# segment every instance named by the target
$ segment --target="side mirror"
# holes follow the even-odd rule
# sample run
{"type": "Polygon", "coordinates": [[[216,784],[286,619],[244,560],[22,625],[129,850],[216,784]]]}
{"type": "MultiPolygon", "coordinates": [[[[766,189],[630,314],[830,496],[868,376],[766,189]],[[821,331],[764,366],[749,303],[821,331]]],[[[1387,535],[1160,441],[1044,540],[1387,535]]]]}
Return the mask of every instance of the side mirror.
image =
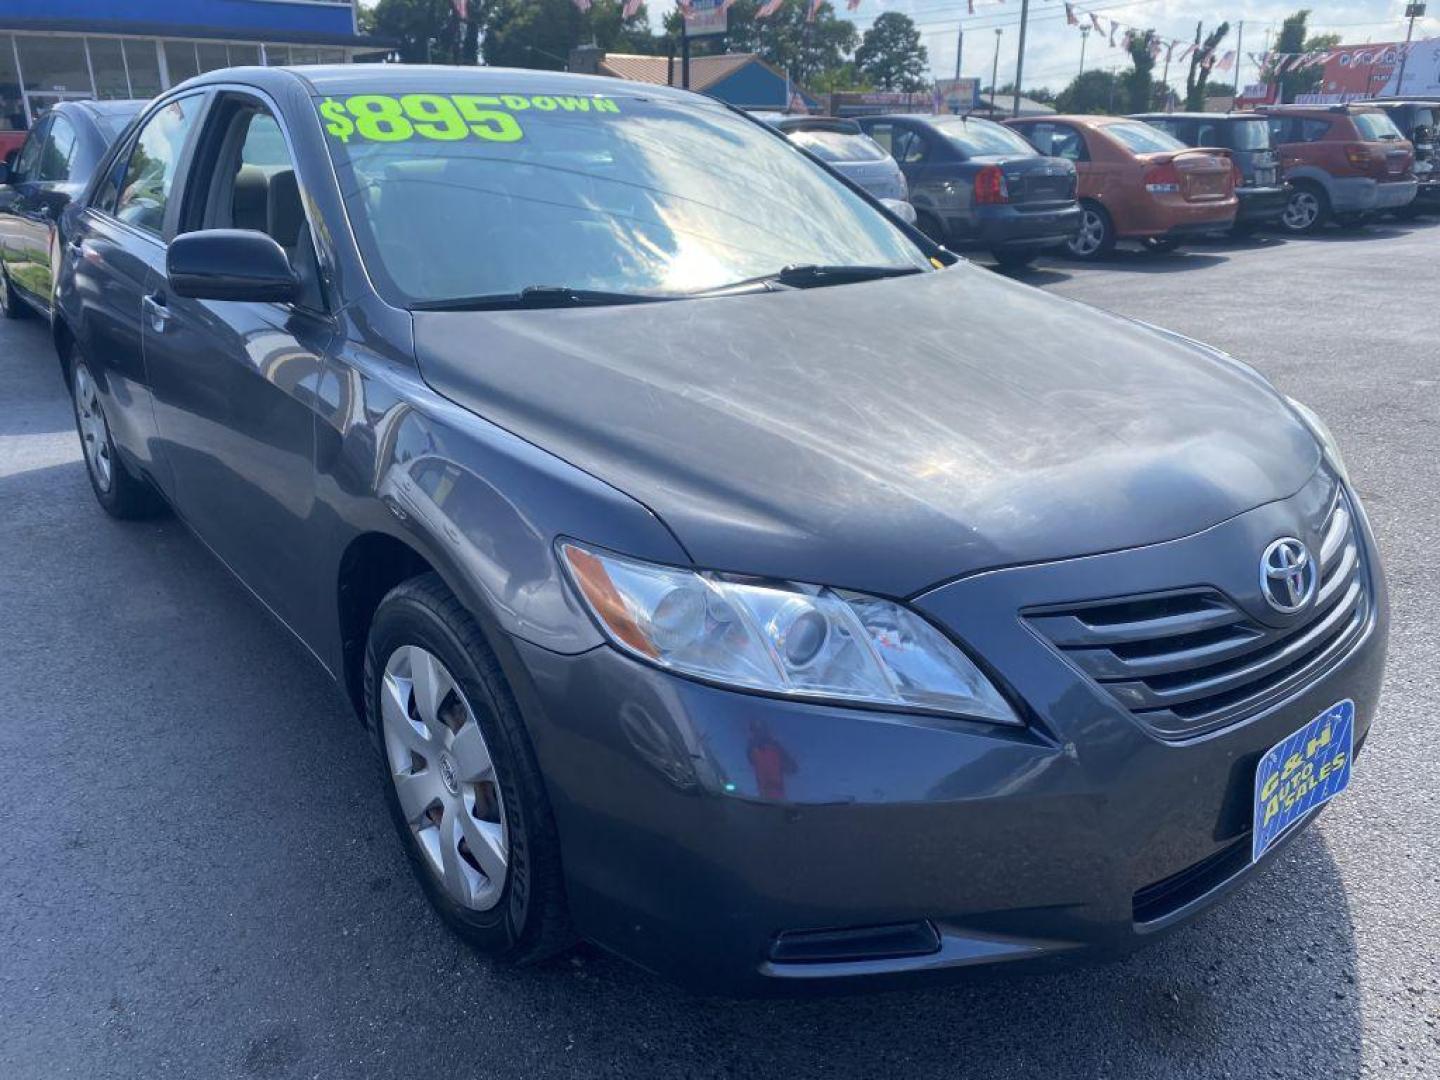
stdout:
{"type": "Polygon", "coordinates": [[[166,261],[167,280],[175,295],[197,299],[283,303],[295,300],[299,296],[300,282],[284,250],[267,234],[251,230],[215,229],[186,233],[176,237],[169,246],[166,261]]]}
{"type": "Polygon", "coordinates": [[[906,223],[912,226],[916,224],[917,218],[916,212],[912,204],[904,200],[884,198],[880,200],[882,204],[886,209],[906,223]]]}

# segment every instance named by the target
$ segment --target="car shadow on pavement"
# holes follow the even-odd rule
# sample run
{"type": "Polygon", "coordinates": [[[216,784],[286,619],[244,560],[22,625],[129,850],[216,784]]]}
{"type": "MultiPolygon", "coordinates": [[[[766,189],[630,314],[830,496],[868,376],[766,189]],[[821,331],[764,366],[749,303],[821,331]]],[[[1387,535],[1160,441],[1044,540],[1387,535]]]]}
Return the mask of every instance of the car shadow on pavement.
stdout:
{"type": "Polygon", "coordinates": [[[1304,237],[1307,242],[1347,243],[1391,240],[1415,232],[1440,227],[1440,222],[1429,220],[1396,220],[1387,219],[1363,224],[1344,226],[1332,226],[1304,237]]]}
{"type": "Polygon", "coordinates": [[[1229,261],[1226,255],[1183,248],[1175,252],[1161,253],[1126,247],[1117,247],[1109,256],[1086,264],[1100,270],[1153,274],[1167,274],[1209,269],[1229,261]]]}
{"type": "Polygon", "coordinates": [[[506,986],[539,977],[570,987],[563,994],[584,996],[573,1038],[607,1060],[626,1058],[642,1045],[659,1075],[882,1077],[1084,1077],[1309,1077],[1322,1059],[1326,1077],[1358,1077],[1361,1031],[1353,935],[1343,884],[1321,834],[1313,830],[1290,846],[1255,882],[1195,924],[1122,961],[1042,974],[977,971],[959,985],[943,990],[755,1002],[694,998],[590,949],[536,972],[496,972],[506,986]]]}

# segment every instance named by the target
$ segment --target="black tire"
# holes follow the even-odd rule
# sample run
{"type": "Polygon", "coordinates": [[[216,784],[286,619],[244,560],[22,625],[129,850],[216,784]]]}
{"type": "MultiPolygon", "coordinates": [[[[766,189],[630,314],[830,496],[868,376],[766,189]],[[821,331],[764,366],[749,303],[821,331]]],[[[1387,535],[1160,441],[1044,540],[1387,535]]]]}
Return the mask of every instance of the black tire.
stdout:
{"type": "Polygon", "coordinates": [[[1172,238],[1158,237],[1147,237],[1142,242],[1142,246],[1150,252],[1158,254],[1166,254],[1176,252],[1180,247],[1180,241],[1172,238]]]}
{"type": "Polygon", "coordinates": [[[1280,226],[1283,231],[1295,235],[1313,234],[1323,228],[1332,215],[1328,196],[1319,185],[1301,180],[1293,185],[1284,215],[1280,218],[1280,226]]]}
{"type": "Polygon", "coordinates": [[[97,501],[110,517],[125,520],[141,520],[163,515],[168,508],[162,497],[146,479],[132,472],[117,452],[99,396],[89,397],[84,388],[94,386],[93,376],[83,358],[72,347],[67,366],[70,376],[72,410],[89,480],[97,501]],[[90,398],[83,404],[82,397],[90,398]]]}
{"type": "Polygon", "coordinates": [[[391,817],[416,877],[433,907],[454,932],[478,951],[490,957],[518,964],[535,963],[569,947],[574,941],[565,900],[558,837],[542,777],[522,719],[500,667],[476,623],[436,574],[429,573],[402,583],[385,596],[377,610],[368,635],[364,674],[366,720],[378,753],[391,817]],[[504,887],[494,906],[482,911],[458,903],[446,891],[401,810],[382,730],[380,699],[386,664],[398,648],[409,645],[429,651],[448,669],[485,738],[500,791],[508,837],[508,863],[504,887]]]}
{"type": "Polygon", "coordinates": [[[993,249],[992,254],[1000,268],[1008,270],[1016,270],[1023,269],[1031,265],[1039,255],[1039,251],[1032,249],[1002,249],[993,249]]]}
{"type": "Polygon", "coordinates": [[[925,235],[936,244],[944,245],[947,240],[944,229],[938,219],[928,212],[917,210],[916,227],[925,235]]]}
{"type": "Polygon", "coordinates": [[[15,320],[27,318],[32,314],[30,310],[15,290],[7,274],[0,268],[0,313],[7,319],[15,320]]]}
{"type": "Polygon", "coordinates": [[[1081,202],[1082,216],[1082,230],[1065,244],[1065,250],[1071,257],[1087,261],[1107,257],[1114,249],[1116,242],[1114,226],[1106,209],[1097,203],[1089,200],[1081,202]]]}

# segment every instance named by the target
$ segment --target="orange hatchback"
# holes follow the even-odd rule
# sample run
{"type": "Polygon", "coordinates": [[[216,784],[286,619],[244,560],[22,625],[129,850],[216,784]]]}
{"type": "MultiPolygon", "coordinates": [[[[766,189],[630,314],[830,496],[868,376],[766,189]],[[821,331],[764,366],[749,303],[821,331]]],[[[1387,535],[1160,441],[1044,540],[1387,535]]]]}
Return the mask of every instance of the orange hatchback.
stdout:
{"type": "Polygon", "coordinates": [[[1067,248],[1079,258],[1097,258],[1110,253],[1118,239],[1133,239],[1154,251],[1172,251],[1188,236],[1231,228],[1238,210],[1236,168],[1227,149],[1219,148],[1192,148],[1147,123],[1122,117],[1062,115],[1006,120],[1043,154],[1073,161],[1078,172],[1082,227],[1067,248]]]}

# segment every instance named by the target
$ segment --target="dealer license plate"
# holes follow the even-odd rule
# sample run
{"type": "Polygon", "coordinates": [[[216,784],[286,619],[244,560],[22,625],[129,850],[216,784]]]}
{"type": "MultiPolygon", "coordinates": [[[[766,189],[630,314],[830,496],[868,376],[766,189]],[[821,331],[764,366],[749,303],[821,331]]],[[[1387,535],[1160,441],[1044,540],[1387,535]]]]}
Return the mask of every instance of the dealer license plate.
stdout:
{"type": "Polygon", "coordinates": [[[1258,860],[1290,827],[1309,812],[1345,790],[1351,778],[1355,709],[1353,701],[1345,700],[1332,706],[1300,729],[1267,751],[1258,764],[1254,787],[1254,823],[1252,835],[1252,859],[1258,860]]]}

